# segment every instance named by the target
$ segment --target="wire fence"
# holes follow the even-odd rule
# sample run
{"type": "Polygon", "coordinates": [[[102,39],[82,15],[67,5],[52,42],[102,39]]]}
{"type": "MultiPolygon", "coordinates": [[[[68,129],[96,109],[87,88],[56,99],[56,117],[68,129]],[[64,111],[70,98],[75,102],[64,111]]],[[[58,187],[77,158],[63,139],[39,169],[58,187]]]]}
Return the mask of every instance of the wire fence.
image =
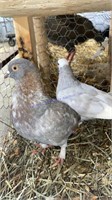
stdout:
{"type": "MultiPolygon", "coordinates": [[[[47,156],[41,157],[39,153],[37,156],[31,156],[31,150],[35,147],[31,143],[18,135],[11,132],[14,132],[10,116],[12,95],[14,88],[14,81],[11,79],[4,79],[4,75],[7,70],[7,64],[2,62],[8,58],[8,62],[12,59],[11,55],[18,51],[17,46],[9,46],[8,40],[5,35],[14,33],[12,19],[3,19],[0,23],[3,23],[2,29],[7,26],[7,20],[10,31],[0,33],[0,38],[4,38],[0,43],[0,60],[1,64],[0,77],[0,129],[1,138],[9,132],[9,138],[5,139],[4,152],[2,158],[2,170],[1,199],[6,200],[10,199],[14,200],[18,199],[34,199],[45,200],[50,196],[54,196],[53,200],[56,199],[75,199],[79,195],[89,199],[98,199],[95,197],[99,195],[99,199],[103,200],[103,197],[108,200],[111,196],[110,163],[110,138],[111,132],[110,125],[110,121],[104,120],[94,120],[86,122],[78,129],[77,135],[70,139],[68,143],[67,156],[63,169],[56,169],[52,168],[53,160],[52,158],[59,154],[58,149],[50,150],[47,152],[47,156]],[[89,192],[90,196],[86,196],[89,192]]],[[[108,60],[108,42],[104,46],[107,48],[102,48],[102,44],[109,35],[109,26],[110,20],[107,24],[106,29],[101,31],[96,29],[92,22],[84,16],[80,15],[65,15],[61,16],[51,16],[45,19],[45,30],[40,35],[40,45],[35,43],[40,50],[39,54],[43,53],[41,50],[48,54],[50,61],[49,68],[44,75],[44,80],[47,81],[47,73],[49,73],[49,83],[51,87],[51,96],[55,98],[55,94],[58,77],[57,60],[60,58],[65,57],[71,62],[71,67],[76,77],[81,81],[94,86],[104,91],[109,92],[110,88],[110,70],[108,60]],[[46,35],[48,42],[47,41],[44,49],[43,47],[46,35]]],[[[21,40],[23,45],[20,49],[28,59],[29,52],[26,49],[24,40],[21,40]]],[[[96,18],[96,13],[93,17],[93,22],[96,18]]],[[[3,147],[3,140],[1,139],[1,147],[3,147]]]]}
{"type": "MultiPolygon", "coordinates": [[[[7,69],[7,64],[17,53],[17,47],[15,42],[13,46],[12,44],[10,47],[10,41],[9,43],[10,37],[8,39],[6,35],[15,34],[14,31],[13,20],[10,18],[4,18],[0,17],[0,70],[1,68],[0,73],[0,135],[1,137],[8,133],[9,128],[8,125],[11,125],[10,120],[10,114],[11,98],[12,94],[13,82],[12,80],[4,80],[4,74],[6,73],[7,69]]],[[[15,37],[11,39],[15,41],[15,37]]],[[[0,139],[1,143],[3,142],[2,138],[1,140],[0,139]]]]}

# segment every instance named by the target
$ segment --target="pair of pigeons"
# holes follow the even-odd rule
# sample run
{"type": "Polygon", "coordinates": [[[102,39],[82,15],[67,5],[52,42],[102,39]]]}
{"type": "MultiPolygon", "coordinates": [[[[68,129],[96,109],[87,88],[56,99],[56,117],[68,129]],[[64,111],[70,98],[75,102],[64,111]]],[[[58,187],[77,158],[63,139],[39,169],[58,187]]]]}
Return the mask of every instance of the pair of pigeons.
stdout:
{"type": "Polygon", "coordinates": [[[22,58],[11,61],[8,66],[8,70],[5,78],[9,77],[15,79],[15,91],[12,98],[12,118],[13,124],[18,133],[25,138],[34,141],[38,142],[44,149],[50,145],[56,146],[60,146],[61,150],[59,156],[59,161],[63,161],[65,159],[67,143],[68,138],[73,132],[77,128],[78,124],[84,120],[88,120],[93,118],[104,119],[112,119],[112,96],[89,85],[82,83],[75,78],[71,69],[66,59],[62,59],[58,60],[59,76],[58,84],[56,93],[57,99],[53,99],[46,95],[42,84],[40,72],[38,68],[31,62],[22,58]]]}

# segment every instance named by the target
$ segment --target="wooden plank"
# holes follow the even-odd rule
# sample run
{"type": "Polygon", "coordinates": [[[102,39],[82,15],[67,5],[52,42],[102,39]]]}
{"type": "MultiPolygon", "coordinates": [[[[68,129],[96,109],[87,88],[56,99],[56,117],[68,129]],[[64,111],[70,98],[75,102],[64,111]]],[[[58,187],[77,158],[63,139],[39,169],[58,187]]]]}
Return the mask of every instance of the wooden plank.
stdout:
{"type": "Polygon", "coordinates": [[[24,0],[26,1],[20,0],[11,0],[9,1],[5,0],[1,0],[0,3],[0,16],[38,16],[36,15],[43,16],[52,15],[65,14],[83,12],[87,12],[102,11],[111,10],[111,1],[109,0],[68,0],[62,0],[58,1],[54,0],[24,0]]]}
{"type": "Polygon", "coordinates": [[[35,39],[34,34],[33,23],[32,18],[22,17],[17,17],[15,18],[14,19],[14,24],[16,35],[16,39],[17,43],[20,56],[21,57],[31,60],[34,60],[36,62],[37,57],[36,54],[36,48],[34,44],[35,44],[35,39]]]}

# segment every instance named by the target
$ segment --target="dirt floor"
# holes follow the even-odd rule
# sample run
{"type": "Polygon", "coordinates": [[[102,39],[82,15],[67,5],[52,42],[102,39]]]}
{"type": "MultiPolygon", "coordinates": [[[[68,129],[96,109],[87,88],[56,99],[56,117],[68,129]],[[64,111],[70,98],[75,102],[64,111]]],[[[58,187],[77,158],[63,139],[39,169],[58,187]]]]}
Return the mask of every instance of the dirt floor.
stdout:
{"type": "MultiPolygon", "coordinates": [[[[111,148],[111,122],[107,120],[92,120],[84,123],[77,129],[76,133],[68,139],[67,156],[63,166],[54,167],[53,165],[57,156],[58,156],[60,149],[55,147],[47,149],[47,150],[43,156],[40,149],[30,142],[20,136],[14,131],[9,131],[5,138],[4,147],[1,152],[1,192],[0,196],[1,200],[42,200],[110,200],[112,195],[112,182],[111,175],[112,171],[111,148]],[[33,150],[37,150],[36,154],[32,153],[33,150]]],[[[77,46],[77,52],[72,64],[72,68],[76,77],[81,81],[93,85],[102,90],[109,92],[110,78],[110,71],[108,63],[108,49],[95,60],[91,59],[98,47],[97,43],[91,40],[81,45],[77,46]]],[[[51,63],[50,71],[51,75],[50,81],[54,89],[51,93],[54,97],[58,73],[57,72],[57,59],[66,56],[67,52],[62,48],[49,44],[51,63]]]]}

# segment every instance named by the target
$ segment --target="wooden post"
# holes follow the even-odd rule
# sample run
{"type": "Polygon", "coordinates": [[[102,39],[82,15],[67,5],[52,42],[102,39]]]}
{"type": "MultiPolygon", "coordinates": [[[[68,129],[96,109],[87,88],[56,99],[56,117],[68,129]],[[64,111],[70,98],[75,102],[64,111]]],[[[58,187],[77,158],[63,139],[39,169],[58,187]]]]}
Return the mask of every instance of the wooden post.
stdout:
{"type": "Polygon", "coordinates": [[[18,17],[14,18],[14,23],[16,35],[16,39],[20,56],[21,57],[31,60],[32,60],[40,67],[42,74],[43,81],[45,84],[44,83],[45,90],[49,95],[51,90],[50,88],[51,84],[50,83],[50,78],[49,57],[47,53],[47,40],[45,31],[44,26],[44,18],[36,18],[36,16],[33,20],[31,17],[18,17]]]}
{"type": "MultiPolygon", "coordinates": [[[[110,91],[112,95],[112,11],[111,13],[111,17],[110,26],[109,39],[109,57],[110,71],[111,76],[110,85],[110,91]]],[[[111,126],[111,131],[112,129],[112,119],[110,122],[111,126]]],[[[112,135],[112,130],[111,132],[111,137],[112,135]]]]}
{"type": "Polygon", "coordinates": [[[45,21],[44,17],[39,17],[41,18],[35,17],[33,19],[34,24],[34,28],[36,44],[37,56],[38,66],[40,69],[42,73],[42,77],[44,81],[45,85],[45,91],[46,89],[47,93],[50,93],[51,84],[50,81],[50,61],[48,53],[48,47],[47,38],[46,34],[45,27],[44,23],[45,21]]]}
{"type": "MultiPolygon", "coordinates": [[[[109,38],[109,62],[110,66],[111,76],[110,88],[110,92],[112,92],[112,18],[111,19],[110,27],[109,38]]],[[[112,14],[110,15],[112,16],[112,14]]]]}
{"type": "Polygon", "coordinates": [[[37,55],[38,65],[40,65],[43,69],[46,72],[44,73],[49,73],[49,68],[48,68],[50,61],[49,62],[49,57],[47,51],[47,47],[48,43],[47,40],[46,33],[45,29],[44,24],[45,21],[43,17],[39,18],[35,17],[33,18],[34,26],[35,37],[36,43],[37,55]]]}
{"type": "Polygon", "coordinates": [[[31,17],[27,18],[29,17],[17,17],[15,18],[14,19],[14,24],[16,35],[16,39],[17,43],[20,56],[21,57],[26,58],[30,60],[32,60],[36,62],[37,62],[37,57],[36,52],[35,41],[33,25],[33,22],[31,17]]]}

